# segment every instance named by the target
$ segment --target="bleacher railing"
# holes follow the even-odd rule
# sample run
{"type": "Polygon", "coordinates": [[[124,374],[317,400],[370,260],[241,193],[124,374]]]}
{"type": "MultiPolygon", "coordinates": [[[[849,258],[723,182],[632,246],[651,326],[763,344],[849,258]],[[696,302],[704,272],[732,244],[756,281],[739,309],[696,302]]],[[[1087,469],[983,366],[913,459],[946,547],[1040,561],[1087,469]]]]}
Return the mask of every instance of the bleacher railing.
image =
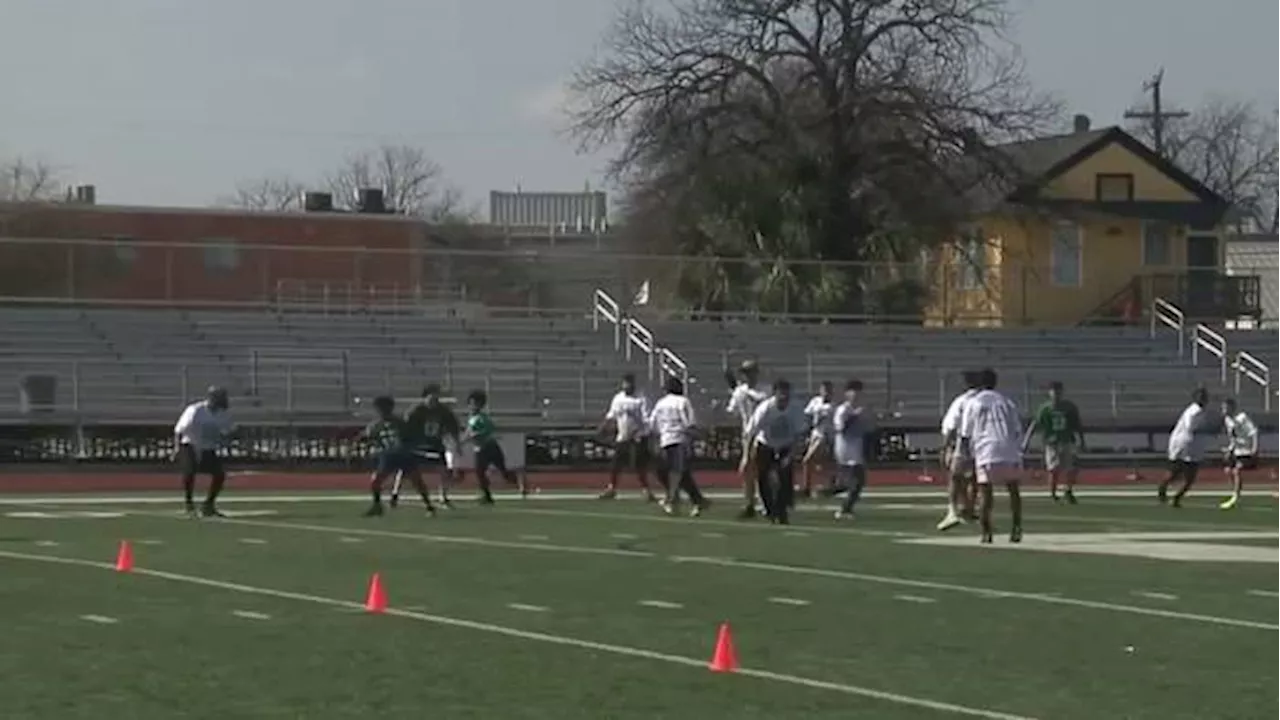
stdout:
{"type": "Polygon", "coordinates": [[[1230,364],[1226,338],[1206,325],[1198,322],[1191,330],[1191,356],[1192,364],[1198,366],[1202,354],[1206,354],[1215,358],[1220,370],[1219,379],[1225,385],[1228,381],[1228,372],[1230,364]]]}
{"type": "Polygon", "coordinates": [[[467,301],[467,289],[465,285],[376,283],[348,281],[321,281],[285,278],[276,282],[274,304],[278,310],[296,310],[329,314],[349,314],[373,310],[393,312],[411,310],[428,303],[462,303],[467,301]]]}
{"type": "Polygon", "coordinates": [[[1178,357],[1184,357],[1186,343],[1185,314],[1175,305],[1161,298],[1155,298],[1152,303],[1150,314],[1150,337],[1155,339],[1160,326],[1171,328],[1176,331],[1178,346],[1178,357]]]}
{"type": "Polygon", "coordinates": [[[624,312],[619,304],[603,289],[598,288],[593,291],[592,312],[593,329],[599,330],[602,321],[611,325],[614,336],[614,349],[622,353],[626,360],[636,359],[635,354],[639,352],[646,364],[647,378],[650,382],[660,382],[668,377],[676,377],[688,386],[690,375],[687,363],[674,351],[660,344],[652,331],[639,320],[624,312]]]}
{"type": "Polygon", "coordinates": [[[1273,393],[1270,369],[1268,365],[1246,351],[1241,351],[1236,354],[1235,362],[1233,364],[1235,372],[1234,384],[1235,394],[1240,395],[1243,385],[1243,380],[1247,379],[1261,387],[1263,394],[1264,411],[1271,412],[1273,405],[1273,393]]]}

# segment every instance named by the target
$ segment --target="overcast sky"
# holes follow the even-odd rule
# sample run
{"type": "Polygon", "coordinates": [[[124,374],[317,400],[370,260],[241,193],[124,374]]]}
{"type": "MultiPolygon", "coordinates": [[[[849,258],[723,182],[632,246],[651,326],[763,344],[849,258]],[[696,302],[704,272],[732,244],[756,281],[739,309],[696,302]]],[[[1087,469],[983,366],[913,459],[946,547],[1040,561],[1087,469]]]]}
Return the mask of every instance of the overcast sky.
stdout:
{"type": "MultiPolygon", "coordinates": [[[[614,11],[610,0],[0,0],[0,157],[20,155],[47,160],[65,169],[67,181],[97,184],[100,203],[206,205],[241,181],[270,174],[314,178],[352,150],[386,141],[419,144],[443,165],[450,179],[480,208],[490,189],[580,190],[587,181],[599,187],[602,158],[577,156],[571,143],[558,136],[556,114],[564,79],[591,50],[614,11]]],[[[1272,0],[1011,0],[1019,15],[1014,37],[1022,46],[1034,81],[1101,125],[1117,123],[1124,108],[1142,101],[1141,82],[1163,64],[1169,103],[1191,107],[1213,92],[1249,98],[1271,108],[1278,102],[1278,1],[1272,0]]]]}

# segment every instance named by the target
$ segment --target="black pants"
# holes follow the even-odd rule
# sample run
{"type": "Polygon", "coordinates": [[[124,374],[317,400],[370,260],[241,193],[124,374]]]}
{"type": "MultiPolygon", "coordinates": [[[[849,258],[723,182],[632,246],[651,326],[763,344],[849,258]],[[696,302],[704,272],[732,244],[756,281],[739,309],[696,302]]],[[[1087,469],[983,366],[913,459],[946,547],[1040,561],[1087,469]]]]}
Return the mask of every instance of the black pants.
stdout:
{"type": "Polygon", "coordinates": [[[506,467],[505,454],[497,441],[489,441],[478,447],[475,452],[474,459],[475,472],[482,496],[486,498],[491,498],[490,483],[488,477],[488,469],[495,468],[509,484],[517,484],[516,476],[506,467]]]}
{"type": "Polygon", "coordinates": [[[841,507],[841,512],[850,514],[858,501],[865,486],[867,474],[865,466],[859,465],[841,465],[837,473],[837,484],[847,489],[848,493],[841,507]]]}
{"type": "Polygon", "coordinates": [[[793,480],[793,454],[790,447],[779,451],[762,443],[756,443],[755,454],[758,487],[767,517],[786,521],[794,493],[793,480]]]}
{"type": "Polygon", "coordinates": [[[211,480],[205,502],[206,507],[212,507],[223,488],[226,478],[221,459],[214,450],[195,451],[190,445],[181,445],[178,450],[177,459],[183,483],[185,502],[188,507],[193,505],[195,479],[198,474],[208,474],[211,480]]]}
{"type": "Polygon", "coordinates": [[[691,502],[697,505],[703,505],[705,500],[693,476],[689,454],[689,448],[683,444],[675,444],[662,447],[661,461],[659,465],[659,481],[667,489],[666,502],[673,503],[678,502],[680,490],[683,490],[691,502]]]}
{"type": "Polygon", "coordinates": [[[637,472],[645,473],[650,463],[650,452],[649,439],[643,437],[628,441],[616,441],[612,463],[612,471],[617,472],[629,466],[637,472]]]}

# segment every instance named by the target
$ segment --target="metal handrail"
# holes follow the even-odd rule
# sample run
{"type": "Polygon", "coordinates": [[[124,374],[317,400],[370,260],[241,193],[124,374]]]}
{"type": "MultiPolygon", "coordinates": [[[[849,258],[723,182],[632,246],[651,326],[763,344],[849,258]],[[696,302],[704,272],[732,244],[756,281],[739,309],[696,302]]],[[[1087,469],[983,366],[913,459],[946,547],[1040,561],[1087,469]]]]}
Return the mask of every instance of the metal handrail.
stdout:
{"type": "Polygon", "coordinates": [[[1247,378],[1261,387],[1263,391],[1264,410],[1270,412],[1272,408],[1272,386],[1270,369],[1267,364],[1244,350],[1236,353],[1236,358],[1233,364],[1235,371],[1234,389],[1237,394],[1241,393],[1242,383],[1242,378],[1247,378]]]}
{"type": "Polygon", "coordinates": [[[592,312],[592,322],[593,330],[599,331],[601,318],[613,325],[614,343],[615,352],[621,350],[622,339],[620,323],[622,315],[620,306],[609,294],[602,289],[598,288],[593,291],[592,312]]]}
{"type": "Polygon", "coordinates": [[[1156,298],[1152,301],[1150,327],[1150,337],[1155,338],[1158,329],[1157,325],[1161,324],[1176,330],[1178,338],[1178,357],[1183,357],[1185,353],[1185,314],[1175,305],[1161,298],[1156,298]]]}
{"type": "Polygon", "coordinates": [[[1224,336],[1202,323],[1198,323],[1192,328],[1191,341],[1192,364],[1198,366],[1200,351],[1202,349],[1217,358],[1220,369],[1220,382],[1225,384],[1228,379],[1228,369],[1229,365],[1227,341],[1224,336]]]}
{"type": "Polygon", "coordinates": [[[689,379],[688,365],[685,361],[668,348],[659,347],[660,367],[664,377],[675,377],[679,379],[683,385],[688,385],[689,379]]]}

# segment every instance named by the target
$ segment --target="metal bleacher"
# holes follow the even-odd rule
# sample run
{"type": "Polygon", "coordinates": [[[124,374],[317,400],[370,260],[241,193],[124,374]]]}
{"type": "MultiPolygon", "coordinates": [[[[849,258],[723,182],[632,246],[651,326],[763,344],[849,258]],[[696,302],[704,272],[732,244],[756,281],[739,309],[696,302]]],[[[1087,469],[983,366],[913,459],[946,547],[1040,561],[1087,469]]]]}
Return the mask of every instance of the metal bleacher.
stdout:
{"type": "Polygon", "coordinates": [[[211,383],[228,387],[239,409],[253,414],[334,415],[360,408],[360,399],[389,391],[399,398],[414,397],[425,382],[438,382],[454,395],[485,388],[496,413],[527,415],[554,424],[600,413],[622,372],[634,366],[616,352],[608,337],[595,332],[583,314],[548,317],[500,317],[476,311],[409,314],[286,312],[210,310],[50,308],[27,306],[0,308],[0,387],[0,415],[21,414],[19,386],[26,375],[53,375],[57,381],[56,408],[87,416],[167,417],[211,383]]]}

